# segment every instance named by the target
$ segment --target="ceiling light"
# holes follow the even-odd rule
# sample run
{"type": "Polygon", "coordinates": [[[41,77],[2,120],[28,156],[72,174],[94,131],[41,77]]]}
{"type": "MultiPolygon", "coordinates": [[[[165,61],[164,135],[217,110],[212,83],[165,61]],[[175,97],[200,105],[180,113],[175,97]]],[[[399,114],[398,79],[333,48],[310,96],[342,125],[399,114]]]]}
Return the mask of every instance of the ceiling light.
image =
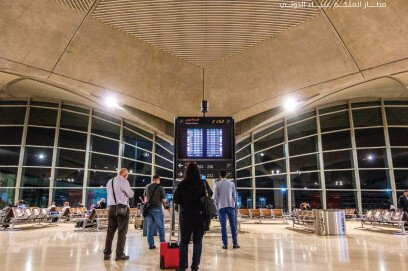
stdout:
{"type": "Polygon", "coordinates": [[[105,105],[110,108],[112,108],[119,107],[119,103],[117,99],[115,98],[117,97],[111,96],[107,96],[104,100],[105,105]]]}
{"type": "Polygon", "coordinates": [[[43,154],[39,154],[38,156],[39,160],[40,158],[41,160],[45,158],[45,155],[43,154]]]}
{"type": "Polygon", "coordinates": [[[260,155],[262,158],[265,154],[264,153],[260,153],[260,155]]]}
{"type": "Polygon", "coordinates": [[[283,105],[285,110],[291,112],[295,111],[296,110],[299,103],[298,102],[296,99],[290,97],[285,100],[283,105]]]}
{"type": "Polygon", "coordinates": [[[374,158],[374,156],[372,155],[368,155],[367,158],[369,160],[373,160],[374,158]]]}

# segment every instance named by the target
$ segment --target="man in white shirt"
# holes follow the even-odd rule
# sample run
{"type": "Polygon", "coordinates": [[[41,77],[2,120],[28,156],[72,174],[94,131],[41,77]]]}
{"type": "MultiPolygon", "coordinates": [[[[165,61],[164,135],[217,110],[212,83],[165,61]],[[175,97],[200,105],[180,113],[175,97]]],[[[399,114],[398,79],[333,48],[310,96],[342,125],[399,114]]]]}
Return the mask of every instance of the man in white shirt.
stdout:
{"type": "Polygon", "coordinates": [[[228,239],[226,225],[226,218],[228,217],[230,225],[232,238],[233,242],[233,248],[240,248],[239,244],[238,246],[237,235],[235,221],[235,207],[236,191],[234,182],[226,179],[226,171],[221,169],[220,174],[221,181],[216,182],[214,192],[213,198],[217,205],[219,212],[219,219],[221,226],[223,246],[222,249],[228,249],[228,239]]]}
{"type": "Polygon", "coordinates": [[[109,209],[108,228],[104,252],[104,260],[110,260],[112,243],[116,230],[118,230],[118,234],[115,261],[128,260],[129,256],[125,255],[124,250],[129,221],[129,198],[133,198],[134,193],[129,184],[128,180],[129,173],[126,168],[122,168],[117,176],[109,181],[106,186],[108,203],[109,209]],[[123,206],[127,206],[127,212],[125,215],[121,215],[118,211],[119,207],[122,208],[123,206]]]}

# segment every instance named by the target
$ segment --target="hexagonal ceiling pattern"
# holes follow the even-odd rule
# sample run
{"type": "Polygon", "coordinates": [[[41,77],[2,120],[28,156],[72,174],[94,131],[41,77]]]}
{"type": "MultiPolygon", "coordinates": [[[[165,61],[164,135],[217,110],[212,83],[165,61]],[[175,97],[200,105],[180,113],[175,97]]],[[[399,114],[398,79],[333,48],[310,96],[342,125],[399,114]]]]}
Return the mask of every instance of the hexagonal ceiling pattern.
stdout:
{"type": "Polygon", "coordinates": [[[233,0],[226,1],[218,0],[197,1],[165,0],[146,1],[122,0],[101,0],[93,12],[92,16],[122,31],[135,36],[146,42],[183,59],[201,66],[205,66],[221,60],[228,56],[239,52],[309,19],[313,17],[319,13],[319,9],[313,5],[313,0],[302,1],[305,5],[293,7],[289,4],[293,1],[279,0],[263,0],[259,1],[233,0]]]}

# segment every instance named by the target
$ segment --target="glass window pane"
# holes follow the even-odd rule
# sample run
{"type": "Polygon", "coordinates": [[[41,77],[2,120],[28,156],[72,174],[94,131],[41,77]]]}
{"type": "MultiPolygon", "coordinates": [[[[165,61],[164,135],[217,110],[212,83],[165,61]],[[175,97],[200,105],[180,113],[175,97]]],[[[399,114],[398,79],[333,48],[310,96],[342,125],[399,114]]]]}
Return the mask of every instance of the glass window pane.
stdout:
{"type": "Polygon", "coordinates": [[[159,155],[168,159],[172,161],[173,161],[173,154],[168,152],[167,150],[158,145],[156,145],[156,154],[160,154],[159,155]]]}
{"type": "Polygon", "coordinates": [[[56,125],[57,114],[57,110],[51,109],[36,108],[32,108],[30,109],[29,120],[29,125],[50,126],[55,127],[56,125]]]}
{"type": "Polygon", "coordinates": [[[242,148],[247,145],[251,142],[251,137],[248,137],[244,139],[236,144],[236,151],[240,150],[242,148]]]}
{"type": "Polygon", "coordinates": [[[350,131],[343,131],[341,132],[332,133],[326,134],[322,134],[322,146],[323,150],[329,150],[342,149],[351,148],[351,136],[350,131]]]}
{"type": "Polygon", "coordinates": [[[358,162],[358,164],[360,168],[383,168],[387,167],[386,162],[386,153],[385,149],[365,149],[361,150],[357,150],[358,162]]]}
{"type": "Polygon", "coordinates": [[[54,108],[58,108],[59,106],[59,104],[57,103],[46,102],[38,101],[31,101],[30,105],[35,106],[50,107],[54,108]]]}
{"type": "Polygon", "coordinates": [[[114,178],[117,174],[113,172],[107,172],[93,171],[89,171],[89,179],[88,186],[91,187],[106,187],[106,185],[110,179],[114,178]]]}
{"type": "Polygon", "coordinates": [[[157,136],[156,138],[156,142],[160,144],[162,146],[169,150],[170,152],[174,153],[174,146],[172,144],[165,140],[157,136]]]}
{"type": "Polygon", "coordinates": [[[289,152],[290,156],[298,155],[303,154],[316,152],[317,150],[317,136],[314,136],[306,138],[289,142],[289,152]]]}
{"type": "Polygon", "coordinates": [[[251,164],[251,156],[248,157],[243,159],[236,162],[236,168],[239,169],[244,167],[252,165],[251,164]]]}
{"type": "Polygon", "coordinates": [[[361,192],[362,200],[362,205],[363,211],[365,211],[369,209],[387,209],[387,211],[392,203],[391,195],[391,192],[387,192],[375,191],[376,192],[368,191],[363,191],[361,192]]]}
{"type": "Polygon", "coordinates": [[[25,152],[24,165],[27,166],[51,166],[52,162],[53,149],[51,148],[44,148],[30,147],[26,147],[25,152]]]}
{"type": "Polygon", "coordinates": [[[255,173],[257,176],[262,175],[278,174],[285,173],[286,171],[286,160],[284,159],[280,160],[279,160],[262,164],[258,165],[255,166],[255,173]]]}
{"type": "Polygon", "coordinates": [[[160,179],[161,183],[160,184],[167,189],[171,189],[170,190],[172,194],[173,180],[171,179],[169,179],[162,176],[159,177],[161,177],[160,179]]]}
{"type": "Polygon", "coordinates": [[[320,186],[320,177],[318,172],[312,172],[308,173],[301,173],[291,174],[290,179],[291,177],[291,182],[292,188],[301,188],[305,189],[316,188],[318,189],[320,186]]]}
{"type": "Polygon", "coordinates": [[[318,168],[318,155],[316,154],[311,154],[313,155],[308,155],[291,158],[290,159],[290,171],[292,172],[305,171],[317,170],[318,168]]]}
{"type": "Polygon", "coordinates": [[[359,170],[360,182],[361,188],[364,189],[390,189],[390,185],[389,178],[388,170],[359,170]]]}
{"type": "Polygon", "coordinates": [[[319,114],[331,113],[332,112],[348,109],[348,105],[347,104],[343,104],[341,105],[333,106],[320,109],[319,110],[319,114]]]}
{"type": "Polygon", "coordinates": [[[246,179],[241,179],[237,180],[237,187],[252,187],[252,179],[250,178],[244,178],[246,179]]]}
{"type": "Polygon", "coordinates": [[[91,139],[92,143],[92,151],[97,152],[105,153],[114,155],[118,155],[119,153],[119,142],[107,139],[97,136],[92,135],[91,139]]]}
{"type": "Polygon", "coordinates": [[[54,186],[59,187],[82,187],[83,183],[84,173],[84,171],[79,169],[58,169],[57,167],[55,174],[55,181],[54,186]]]}
{"type": "Polygon", "coordinates": [[[284,158],[285,157],[284,150],[284,144],[262,151],[255,154],[255,163],[260,163],[278,159],[280,158],[284,158]]]}
{"type": "Polygon", "coordinates": [[[389,128],[388,131],[389,129],[390,142],[391,146],[408,146],[408,128],[389,128]]]}
{"type": "Polygon", "coordinates": [[[84,131],[85,133],[88,129],[88,126],[89,116],[65,111],[61,111],[61,116],[60,127],[79,131],[84,131]]]}
{"type": "Polygon", "coordinates": [[[51,169],[49,168],[23,168],[23,170],[21,182],[21,186],[24,187],[48,187],[50,182],[51,173],[51,169]]]}
{"type": "Polygon", "coordinates": [[[389,125],[408,125],[408,107],[397,107],[393,108],[391,107],[387,107],[386,109],[386,113],[388,124],[389,125]]]}
{"type": "MultiPolygon", "coordinates": [[[[260,139],[256,141],[254,141],[254,148],[255,152],[271,147],[278,144],[284,143],[284,129],[281,129],[260,139]]],[[[249,145],[249,149],[250,151],[250,147],[249,145]]]]}
{"type": "Polygon", "coordinates": [[[357,208],[357,198],[356,194],[358,194],[354,191],[327,191],[326,197],[327,201],[327,208],[330,209],[342,209],[357,208]]]}
{"type": "Polygon", "coordinates": [[[28,145],[45,146],[54,146],[55,134],[55,129],[42,128],[32,127],[28,127],[27,134],[26,144],[28,145]]]}
{"type": "Polygon", "coordinates": [[[375,106],[380,106],[381,104],[381,102],[379,101],[371,101],[369,102],[355,102],[351,103],[351,107],[354,108],[359,108],[375,106]]]}
{"type": "Polygon", "coordinates": [[[256,187],[259,188],[287,188],[287,186],[286,175],[272,175],[270,176],[256,177],[255,181],[256,183],[256,187]]]}
{"type": "Polygon", "coordinates": [[[81,202],[82,205],[82,189],[54,189],[53,200],[54,201],[56,202],[56,206],[63,206],[64,202],[69,202],[71,207],[78,207],[81,202]]]}
{"type": "Polygon", "coordinates": [[[373,128],[369,129],[355,129],[356,146],[359,147],[376,147],[385,146],[385,141],[384,132],[383,128],[373,128]]]}
{"type": "Polygon", "coordinates": [[[329,189],[354,189],[356,188],[355,183],[354,171],[325,171],[325,178],[326,188],[329,189]]]}
{"type": "Polygon", "coordinates": [[[379,108],[367,108],[369,109],[354,110],[352,111],[354,124],[354,127],[361,127],[378,126],[382,126],[383,124],[382,120],[381,109],[379,108]]]}
{"type": "Polygon", "coordinates": [[[90,160],[91,158],[90,168],[93,169],[110,170],[117,171],[118,169],[118,157],[109,156],[100,154],[92,153],[90,153],[90,160]]]}
{"type": "Polygon", "coordinates": [[[151,183],[151,178],[150,176],[146,176],[130,174],[128,179],[131,187],[144,187],[147,185],[151,183]]]}
{"type": "Polygon", "coordinates": [[[118,118],[110,114],[109,115],[107,114],[102,113],[94,110],[93,113],[93,115],[102,119],[115,123],[120,125],[121,121],[120,118],[118,118]]]}
{"type": "Polygon", "coordinates": [[[323,132],[345,129],[350,128],[350,124],[349,120],[348,111],[344,111],[342,112],[320,116],[320,120],[321,130],[323,132]]]}
{"type": "MultiPolygon", "coordinates": [[[[266,134],[274,132],[281,128],[283,128],[284,125],[282,121],[269,127],[259,132],[254,134],[254,140],[255,140],[266,135],[266,134]]],[[[250,143],[251,139],[251,137],[248,137],[248,138],[239,143],[238,142],[239,146],[237,146],[237,150],[238,150],[249,143],[250,143]]]]}
{"type": "Polygon", "coordinates": [[[237,160],[247,156],[251,154],[251,147],[249,144],[248,146],[242,149],[236,153],[236,158],[237,160]]]}
{"type": "Polygon", "coordinates": [[[24,200],[28,206],[44,208],[48,207],[49,191],[49,189],[20,189],[20,198],[24,200]]]}
{"type": "Polygon", "coordinates": [[[22,125],[24,124],[26,109],[25,107],[0,107],[0,124],[7,125],[22,125]]]}
{"type": "Polygon", "coordinates": [[[21,127],[0,127],[0,145],[19,145],[21,144],[23,128],[21,127]]]}
{"type": "Polygon", "coordinates": [[[325,169],[346,169],[353,168],[352,159],[352,152],[350,151],[335,151],[337,152],[333,152],[323,153],[323,157],[324,165],[325,169]]]}
{"type": "Polygon", "coordinates": [[[171,171],[158,167],[155,167],[155,174],[157,174],[161,177],[167,178],[171,178],[172,180],[173,176],[173,170],[169,170],[171,171]]]}
{"type": "Polygon", "coordinates": [[[256,208],[263,208],[278,209],[282,209],[286,212],[287,210],[288,202],[287,198],[288,194],[286,191],[276,190],[257,190],[256,193],[256,208]]]}
{"type": "Polygon", "coordinates": [[[320,209],[322,208],[321,197],[321,192],[319,191],[298,190],[293,190],[292,193],[292,209],[299,208],[300,208],[300,204],[305,202],[309,204],[310,205],[312,209],[320,209]]]}
{"type": "Polygon", "coordinates": [[[120,126],[111,123],[106,121],[104,121],[94,117],[92,120],[92,133],[104,136],[115,139],[119,139],[120,133],[120,126]]]}
{"type": "MultiPolygon", "coordinates": [[[[153,134],[147,131],[141,129],[125,121],[124,123],[124,127],[126,127],[133,131],[138,133],[148,138],[153,139],[153,134]]],[[[123,129],[126,130],[128,129],[123,129]]]]}
{"type": "Polygon", "coordinates": [[[393,164],[394,168],[408,168],[408,149],[392,149],[392,154],[393,164]]]}
{"type": "Polygon", "coordinates": [[[250,177],[252,175],[251,172],[251,168],[245,168],[247,169],[238,170],[236,171],[237,177],[237,178],[241,178],[250,177]]]}
{"type": "Polygon", "coordinates": [[[2,209],[6,207],[8,203],[14,203],[14,197],[15,189],[8,189],[0,188],[0,209],[2,209]]]}
{"type": "Polygon", "coordinates": [[[87,135],[83,133],[80,133],[63,130],[59,130],[59,141],[58,146],[60,147],[78,149],[85,150],[86,148],[87,135]]]}
{"type": "MultiPolygon", "coordinates": [[[[18,168],[16,167],[0,167],[0,187],[14,187],[16,184],[17,172],[18,168]]],[[[0,197],[1,199],[1,194],[0,197]]],[[[0,190],[1,192],[1,188],[0,190]]]]}
{"type": "Polygon", "coordinates": [[[237,207],[240,208],[251,208],[252,210],[252,190],[244,189],[238,189],[237,192],[237,207]]]}
{"type": "Polygon", "coordinates": [[[19,163],[20,147],[0,147],[0,165],[6,166],[13,165],[18,166],[19,163]]]}
{"type": "Polygon", "coordinates": [[[57,166],[60,167],[80,168],[84,168],[85,160],[85,152],[81,151],[75,151],[62,149],[58,149],[58,160],[57,166]]]}
{"type": "Polygon", "coordinates": [[[305,113],[294,115],[296,116],[291,117],[287,119],[287,124],[290,124],[301,121],[302,120],[315,116],[315,111],[310,111],[305,113]]]}
{"type": "Polygon", "coordinates": [[[151,164],[147,164],[126,159],[122,159],[122,167],[127,168],[130,172],[130,173],[147,175],[151,175],[152,171],[152,167],[151,164]]]}
{"type": "Polygon", "coordinates": [[[316,125],[316,120],[317,119],[313,118],[309,120],[308,120],[298,123],[288,126],[288,136],[289,140],[290,140],[318,133],[317,132],[316,125]]]}
{"type": "MultiPolygon", "coordinates": [[[[142,202],[140,199],[142,198],[143,200],[144,193],[144,189],[133,189],[134,193],[134,197],[130,199],[129,200],[129,204],[132,209],[132,207],[136,207],[140,208],[142,206],[140,206],[142,202]]],[[[165,192],[167,193],[166,189],[165,192]]]]}
{"type": "Polygon", "coordinates": [[[66,104],[62,104],[62,109],[68,109],[66,110],[74,111],[82,113],[89,114],[90,110],[87,108],[79,107],[66,104]]]}
{"type": "Polygon", "coordinates": [[[107,192],[105,188],[100,189],[100,188],[98,189],[87,189],[86,199],[86,207],[89,208],[93,205],[97,206],[96,205],[99,200],[100,201],[101,198],[103,198],[107,199],[107,192]]]}
{"type": "Polygon", "coordinates": [[[160,157],[156,155],[155,157],[156,165],[173,170],[173,163],[160,157]]]}
{"type": "Polygon", "coordinates": [[[140,161],[151,163],[152,161],[152,155],[151,153],[144,150],[137,148],[133,148],[135,147],[125,144],[124,145],[124,151],[123,156],[127,158],[134,159],[140,161]]]}
{"type": "Polygon", "coordinates": [[[396,188],[399,189],[403,190],[407,189],[408,185],[408,170],[394,170],[395,181],[396,183],[396,188]]]}

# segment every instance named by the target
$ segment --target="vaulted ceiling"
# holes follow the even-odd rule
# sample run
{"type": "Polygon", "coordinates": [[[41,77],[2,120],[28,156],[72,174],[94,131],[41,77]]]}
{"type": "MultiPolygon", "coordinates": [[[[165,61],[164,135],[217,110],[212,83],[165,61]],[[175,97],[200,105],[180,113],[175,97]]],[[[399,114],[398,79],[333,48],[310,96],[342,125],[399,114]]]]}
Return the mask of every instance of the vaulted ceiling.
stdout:
{"type": "Polygon", "coordinates": [[[371,7],[345,7],[351,1],[337,0],[314,0],[304,1],[270,0],[251,1],[237,0],[180,1],[171,0],[141,1],[121,0],[0,0],[0,98],[37,98],[60,99],[102,107],[105,95],[116,95],[123,106],[117,113],[164,132],[171,131],[168,127],[176,115],[200,115],[199,106],[202,97],[202,67],[205,67],[205,97],[210,103],[210,115],[231,115],[241,124],[241,135],[285,115],[279,107],[285,97],[293,96],[302,101],[302,106],[309,107],[355,97],[382,97],[387,98],[408,97],[408,0],[370,1],[371,7]],[[375,6],[378,1],[386,6],[375,6]]]}

